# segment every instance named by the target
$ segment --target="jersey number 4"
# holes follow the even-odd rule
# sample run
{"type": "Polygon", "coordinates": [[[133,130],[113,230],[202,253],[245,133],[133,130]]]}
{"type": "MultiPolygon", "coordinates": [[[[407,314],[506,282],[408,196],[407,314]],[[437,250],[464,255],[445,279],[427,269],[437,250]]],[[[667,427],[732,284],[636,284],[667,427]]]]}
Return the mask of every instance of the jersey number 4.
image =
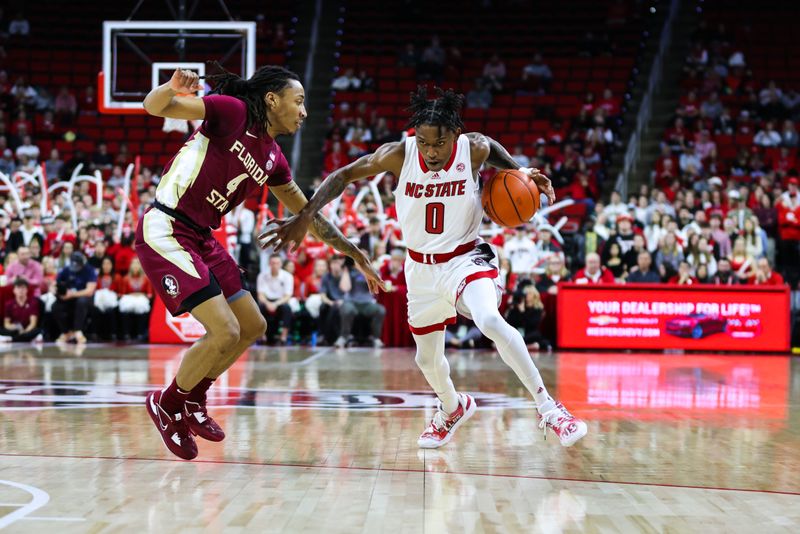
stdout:
{"type": "Polygon", "coordinates": [[[425,228],[427,233],[432,234],[439,234],[443,233],[444,228],[444,216],[445,204],[438,202],[434,202],[426,205],[426,209],[425,228]]]}

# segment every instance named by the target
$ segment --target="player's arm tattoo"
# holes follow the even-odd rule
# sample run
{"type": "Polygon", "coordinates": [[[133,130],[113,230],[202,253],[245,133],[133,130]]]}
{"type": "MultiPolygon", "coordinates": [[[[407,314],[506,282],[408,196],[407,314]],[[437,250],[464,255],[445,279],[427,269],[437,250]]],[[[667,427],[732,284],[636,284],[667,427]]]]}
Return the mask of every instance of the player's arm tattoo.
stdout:
{"type": "Polygon", "coordinates": [[[489,144],[490,152],[485,164],[487,164],[498,169],[517,169],[521,166],[514,159],[502,144],[487,136],[483,136],[489,144]]]}
{"type": "Polygon", "coordinates": [[[322,241],[331,246],[340,252],[355,259],[361,254],[358,247],[346,238],[333,224],[320,214],[316,213],[312,221],[311,231],[322,241]]]}

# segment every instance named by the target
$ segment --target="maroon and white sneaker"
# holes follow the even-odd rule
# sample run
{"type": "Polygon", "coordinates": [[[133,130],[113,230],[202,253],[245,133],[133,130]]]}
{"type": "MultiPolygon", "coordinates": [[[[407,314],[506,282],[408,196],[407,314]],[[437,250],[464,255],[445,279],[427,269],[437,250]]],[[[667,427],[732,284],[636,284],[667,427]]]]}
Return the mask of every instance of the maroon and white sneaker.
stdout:
{"type": "Polygon", "coordinates": [[[225,438],[225,434],[222,428],[208,415],[206,405],[190,401],[185,401],[187,419],[189,427],[194,434],[206,440],[214,442],[220,442],[225,438]]]}
{"type": "Polygon", "coordinates": [[[556,402],[553,408],[539,415],[539,428],[544,430],[546,439],[547,428],[550,428],[558,437],[562,445],[566,447],[571,446],[587,434],[588,430],[586,423],[570,414],[560,402],[556,402]]]}
{"type": "Polygon", "coordinates": [[[198,453],[198,449],[187,420],[185,410],[181,413],[170,416],[159,404],[162,393],[160,390],[149,393],[146,398],[147,411],[161,436],[162,440],[170,452],[179,457],[186,460],[194,459],[198,453]]]}
{"type": "Polygon", "coordinates": [[[473,415],[476,409],[475,401],[473,397],[467,394],[458,394],[459,407],[452,413],[448,414],[442,410],[441,402],[439,402],[437,411],[434,415],[431,422],[424,432],[419,436],[418,443],[419,447],[428,449],[441,447],[450,441],[455,431],[459,426],[473,415]]]}

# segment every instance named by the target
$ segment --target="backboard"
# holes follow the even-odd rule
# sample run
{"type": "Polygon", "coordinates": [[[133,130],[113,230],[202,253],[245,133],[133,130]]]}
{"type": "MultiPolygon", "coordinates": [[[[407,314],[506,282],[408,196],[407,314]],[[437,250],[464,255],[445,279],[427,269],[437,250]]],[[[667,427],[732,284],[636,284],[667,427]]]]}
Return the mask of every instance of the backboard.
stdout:
{"type": "Polygon", "coordinates": [[[142,100],[151,89],[167,81],[176,68],[192,69],[204,77],[206,61],[218,61],[228,70],[246,78],[250,77],[256,70],[256,22],[204,21],[104,21],[103,28],[102,70],[98,75],[98,109],[104,113],[127,114],[143,114],[142,100]]]}

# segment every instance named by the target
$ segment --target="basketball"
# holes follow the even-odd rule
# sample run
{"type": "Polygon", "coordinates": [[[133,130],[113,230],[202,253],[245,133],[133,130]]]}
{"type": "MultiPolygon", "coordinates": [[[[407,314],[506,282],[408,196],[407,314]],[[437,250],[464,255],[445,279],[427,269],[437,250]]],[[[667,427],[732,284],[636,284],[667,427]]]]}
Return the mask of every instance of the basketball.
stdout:
{"type": "Polygon", "coordinates": [[[529,221],[540,207],[540,195],[538,187],[527,175],[518,170],[507,169],[497,172],[484,186],[482,194],[482,205],[485,212],[490,219],[501,226],[515,228],[529,221]]]}

